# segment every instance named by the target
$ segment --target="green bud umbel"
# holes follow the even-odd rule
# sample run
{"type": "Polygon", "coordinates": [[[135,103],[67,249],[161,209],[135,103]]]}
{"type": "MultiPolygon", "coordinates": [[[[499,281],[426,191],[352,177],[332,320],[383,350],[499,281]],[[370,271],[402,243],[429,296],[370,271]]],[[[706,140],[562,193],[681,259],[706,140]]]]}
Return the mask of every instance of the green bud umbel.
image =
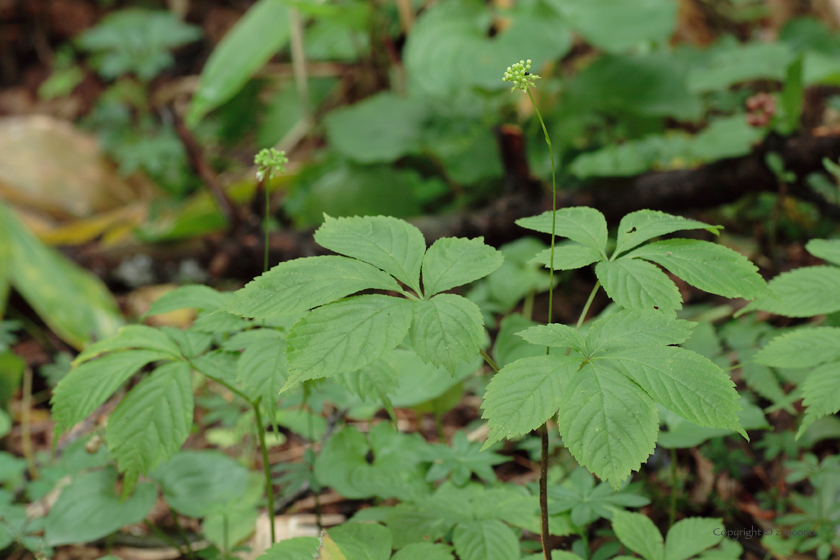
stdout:
{"type": "Polygon", "coordinates": [[[529,58],[527,61],[521,61],[508,67],[503,77],[503,81],[508,82],[512,82],[514,85],[510,91],[514,91],[518,88],[522,91],[527,91],[528,88],[535,85],[533,82],[541,77],[530,72],[532,62],[529,58]]]}

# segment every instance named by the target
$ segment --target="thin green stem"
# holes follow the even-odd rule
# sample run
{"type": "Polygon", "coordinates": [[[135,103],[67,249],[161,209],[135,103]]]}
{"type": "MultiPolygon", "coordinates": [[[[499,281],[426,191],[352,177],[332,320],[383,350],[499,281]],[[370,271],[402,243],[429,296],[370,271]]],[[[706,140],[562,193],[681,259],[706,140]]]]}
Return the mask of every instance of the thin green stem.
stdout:
{"type": "Polygon", "coordinates": [[[173,548],[184,554],[183,550],[176,540],[172,538],[168,535],[156,525],[152,523],[147,520],[144,520],[144,524],[157,536],[163,541],[173,548]]]}
{"type": "Polygon", "coordinates": [[[269,188],[272,175],[272,170],[270,169],[266,171],[263,185],[265,194],[264,244],[264,272],[268,271],[269,263],[269,242],[270,238],[269,231],[270,209],[270,195],[269,188]]]}
{"type": "Polygon", "coordinates": [[[487,353],[484,349],[479,349],[480,354],[485,361],[494,371],[494,372],[498,373],[500,369],[497,364],[487,353]]]}
{"type": "Polygon", "coordinates": [[[272,479],[270,469],[267,446],[265,440],[265,427],[262,421],[260,409],[260,398],[256,401],[251,403],[254,410],[260,445],[262,451],[264,472],[266,484],[266,495],[268,503],[268,509],[271,539],[273,545],[276,541],[274,515],[274,503],[272,479]]]}
{"type": "MultiPolygon", "coordinates": [[[[554,155],[550,137],[542,117],[530,89],[526,89],[528,94],[540,122],[550,154],[552,174],[552,224],[550,242],[549,281],[548,324],[552,324],[553,312],[554,268],[554,255],[556,231],[556,175],[554,155]]],[[[541,439],[540,478],[539,483],[540,492],[541,530],[541,542],[545,560],[551,560],[551,548],[550,543],[547,501],[547,475],[548,453],[548,431],[547,422],[540,427],[541,439]]],[[[550,347],[546,347],[546,354],[550,354],[550,347]]]]}
{"type": "Polygon", "coordinates": [[[600,281],[597,281],[592,291],[589,296],[581,313],[577,322],[576,327],[579,330],[588,313],[589,309],[600,286],[600,281]]]}
{"type": "Polygon", "coordinates": [[[184,543],[184,547],[186,548],[188,558],[195,560],[195,555],[193,551],[188,537],[186,533],[178,520],[177,514],[174,510],[170,509],[170,513],[177,531],[181,537],[184,543]]]}

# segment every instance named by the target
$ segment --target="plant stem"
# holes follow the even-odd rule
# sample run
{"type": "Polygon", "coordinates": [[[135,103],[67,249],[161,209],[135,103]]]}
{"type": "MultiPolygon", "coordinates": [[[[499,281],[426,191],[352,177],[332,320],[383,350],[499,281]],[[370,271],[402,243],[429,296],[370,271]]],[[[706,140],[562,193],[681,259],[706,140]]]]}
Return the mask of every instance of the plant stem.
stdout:
{"type": "Polygon", "coordinates": [[[147,520],[144,520],[144,524],[156,535],[170,546],[183,554],[181,546],[172,538],[157,526],[147,520]]]}
{"type": "Polygon", "coordinates": [[[589,296],[581,313],[577,322],[576,327],[579,330],[587,314],[597,292],[600,287],[600,281],[597,281],[592,291],[589,296]]]}
{"type": "Polygon", "coordinates": [[[262,451],[264,472],[266,484],[266,495],[268,503],[268,507],[271,541],[273,545],[276,541],[274,517],[274,506],[273,487],[267,448],[265,440],[265,427],[262,421],[260,409],[260,398],[256,401],[251,403],[255,413],[255,417],[260,445],[262,451]]]}
{"type": "Polygon", "coordinates": [[[36,464],[33,449],[31,435],[32,380],[32,368],[26,367],[23,374],[23,381],[21,407],[21,444],[22,452],[26,460],[31,478],[37,480],[41,477],[36,464]]]}
{"type": "Polygon", "coordinates": [[[268,169],[264,178],[265,206],[264,233],[264,273],[269,269],[269,248],[270,234],[269,230],[270,210],[270,195],[269,190],[272,174],[272,170],[268,169]]]}
{"type": "Polygon", "coordinates": [[[188,537],[186,533],[178,520],[177,514],[174,510],[170,509],[170,513],[173,520],[175,526],[184,543],[187,552],[187,556],[191,559],[195,559],[194,551],[193,551],[188,537]]]}
{"type": "Polygon", "coordinates": [[[480,348],[479,352],[482,357],[485,361],[494,371],[494,372],[498,373],[500,369],[495,361],[489,356],[485,350],[481,349],[480,348]]]}
{"type": "MultiPolygon", "coordinates": [[[[556,175],[554,155],[550,137],[542,117],[530,89],[526,90],[540,122],[549,151],[550,155],[552,174],[552,225],[550,241],[549,279],[548,325],[552,323],[553,311],[554,271],[554,256],[556,229],[556,175]]],[[[540,494],[541,543],[545,560],[551,560],[551,550],[550,543],[547,501],[547,475],[548,453],[548,431],[547,422],[540,427],[541,440],[540,478],[539,482],[540,494]]],[[[546,355],[550,354],[550,347],[546,347],[546,355]]]]}

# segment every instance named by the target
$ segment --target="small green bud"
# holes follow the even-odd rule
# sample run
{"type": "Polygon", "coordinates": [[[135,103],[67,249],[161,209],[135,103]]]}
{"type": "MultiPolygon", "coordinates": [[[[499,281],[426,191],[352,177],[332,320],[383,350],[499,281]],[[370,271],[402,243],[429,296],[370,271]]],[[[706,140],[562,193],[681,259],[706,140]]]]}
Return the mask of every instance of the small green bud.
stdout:
{"type": "Polygon", "coordinates": [[[503,81],[513,83],[512,92],[518,89],[525,92],[530,87],[535,85],[535,80],[540,79],[540,76],[530,73],[532,62],[529,58],[527,61],[520,60],[520,62],[514,64],[506,69],[503,77],[503,81]]]}
{"type": "Polygon", "coordinates": [[[286,155],[285,151],[279,151],[273,148],[263,149],[255,156],[254,162],[258,166],[257,175],[258,180],[262,181],[266,175],[273,172],[282,173],[286,173],[285,164],[289,161],[286,155]]]}

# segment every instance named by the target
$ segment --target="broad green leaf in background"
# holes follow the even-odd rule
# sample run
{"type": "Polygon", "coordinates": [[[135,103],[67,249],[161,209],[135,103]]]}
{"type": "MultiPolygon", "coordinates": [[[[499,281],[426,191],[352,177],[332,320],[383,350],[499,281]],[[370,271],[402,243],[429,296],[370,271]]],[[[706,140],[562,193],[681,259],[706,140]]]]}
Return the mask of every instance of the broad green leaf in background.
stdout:
{"type": "Polygon", "coordinates": [[[383,403],[390,408],[390,395],[394,394],[398,388],[401,373],[398,361],[394,352],[385,354],[375,361],[358,370],[337,375],[336,379],[340,385],[363,400],[371,400],[383,403]]]}
{"type": "Polygon", "coordinates": [[[290,18],[286,3],[281,0],[258,0],[226,35],[219,45],[214,49],[202,72],[198,87],[192,98],[186,119],[189,126],[193,127],[210,111],[232,98],[259,69],[288,41],[290,34],[290,18]]]}
{"type": "Polygon", "coordinates": [[[465,431],[458,431],[452,438],[452,446],[442,445],[435,445],[430,448],[428,457],[436,461],[427,473],[426,480],[432,482],[450,476],[453,483],[459,487],[465,486],[470,480],[473,473],[488,482],[496,481],[496,476],[492,466],[508,461],[505,457],[489,451],[481,451],[482,444],[478,442],[470,442],[465,431]]]}
{"type": "Polygon", "coordinates": [[[500,267],[503,261],[502,253],[483,243],[483,237],[473,239],[457,238],[439,238],[427,251],[422,264],[423,284],[425,297],[429,298],[433,295],[471,282],[488,275],[500,267]]]}
{"type": "Polygon", "coordinates": [[[504,258],[502,265],[487,277],[487,292],[491,299],[500,302],[505,309],[511,309],[523,298],[529,295],[547,291],[550,285],[550,276],[538,262],[534,262],[535,255],[545,248],[545,244],[532,237],[524,237],[512,242],[501,246],[500,250],[504,258]]]}
{"type": "Polygon", "coordinates": [[[677,5],[667,0],[601,0],[597,1],[581,0],[551,0],[551,4],[564,15],[570,25],[595,47],[611,52],[623,52],[644,42],[666,44],[675,29],[677,5]]]}
{"type": "Polygon", "coordinates": [[[106,536],[125,526],[141,522],[152,508],[157,496],[157,492],[153,484],[141,483],[136,487],[134,495],[122,502],[113,489],[117,479],[117,472],[109,467],[102,470],[81,474],[68,486],[64,488],[47,516],[45,527],[45,537],[48,544],[54,546],[66,544],[90,542],[106,536]]]}
{"type": "Polygon", "coordinates": [[[443,367],[438,368],[430,363],[425,363],[414,351],[398,348],[392,352],[400,369],[399,384],[392,399],[393,405],[397,407],[405,408],[417,406],[444,395],[449,391],[454,389],[461,381],[474,374],[480,369],[483,362],[482,358],[477,354],[468,362],[462,362],[457,365],[454,377],[443,367]]]}
{"type": "Polygon", "coordinates": [[[617,255],[634,248],[648,240],[677,231],[704,229],[717,235],[722,226],[713,226],[697,221],[653,210],[641,210],[624,215],[618,227],[617,244],[613,255],[617,255]]]}
{"type": "Polygon", "coordinates": [[[772,295],[760,298],[746,306],[740,313],[756,310],[761,310],[789,317],[808,317],[840,311],[840,268],[828,266],[811,266],[798,268],[775,277],[767,285],[772,295]]]}
{"type": "Polygon", "coordinates": [[[834,239],[830,240],[822,239],[811,239],[806,245],[806,250],[813,255],[826,261],[829,263],[840,266],[840,239],[834,239]]]}
{"type": "Polygon", "coordinates": [[[498,366],[502,368],[521,358],[545,356],[545,348],[530,344],[517,334],[538,324],[517,313],[513,313],[503,318],[500,323],[498,332],[495,339],[493,349],[493,355],[498,366]]]}
{"type": "Polygon", "coordinates": [[[780,97],[781,121],[777,127],[783,135],[788,135],[794,132],[799,126],[803,108],[804,85],[803,84],[803,58],[801,55],[788,65],[786,72],[786,77],[783,90],[780,97]]]}
{"type": "Polygon", "coordinates": [[[608,483],[602,482],[596,486],[592,475],[585,469],[579,467],[572,472],[562,485],[548,487],[549,507],[549,513],[553,515],[559,513],[570,512],[571,521],[575,525],[581,527],[588,525],[600,518],[612,518],[614,508],[641,507],[649,504],[650,500],[627,489],[617,492],[611,488],[608,483]]]}
{"type": "Polygon", "coordinates": [[[658,414],[653,399],[630,379],[598,362],[593,362],[574,372],[566,383],[559,406],[558,425],[567,447],[579,463],[611,485],[615,489],[653,453],[658,429],[658,414]]]}
{"type": "Polygon", "coordinates": [[[819,418],[840,412],[840,362],[832,362],[816,368],[809,373],[802,387],[803,399],[803,405],[807,407],[806,412],[796,436],[797,440],[804,434],[805,430],[819,418]]]}
{"type": "Polygon", "coordinates": [[[192,380],[189,366],[184,362],[176,362],[161,366],[156,371],[133,388],[119,404],[109,418],[106,434],[106,440],[109,449],[117,461],[120,471],[125,473],[124,493],[130,492],[139,476],[158,466],[160,462],[169,460],[180,448],[186,439],[192,426],[193,408],[192,380]]]}
{"type": "MultiPolygon", "coordinates": [[[[81,349],[93,340],[100,340],[112,335],[123,322],[118,306],[104,284],[92,274],[80,268],[52,249],[45,246],[27,229],[10,208],[0,201],[0,243],[7,255],[4,265],[9,267],[7,273],[12,285],[34,309],[52,331],[77,349],[81,349]]],[[[0,280],[0,296],[3,287],[0,280]]]]}
{"type": "Polygon", "coordinates": [[[273,329],[260,329],[262,336],[253,340],[248,344],[237,363],[237,377],[238,385],[251,401],[255,402],[261,398],[264,405],[270,406],[278,400],[279,393],[286,381],[288,373],[285,354],[286,346],[283,334],[273,329]]]}
{"type": "Polygon", "coordinates": [[[647,516],[637,513],[618,511],[613,515],[612,527],[622,544],[639,554],[647,560],[665,560],[665,550],[662,536],[659,530],[647,516]]]}
{"type": "Polygon", "coordinates": [[[312,311],[292,327],[287,339],[287,356],[290,373],[284,391],[304,380],[325,377],[357,370],[372,362],[380,356],[396,347],[407,335],[412,321],[413,303],[405,299],[379,295],[363,295],[336,302],[312,311]]]}
{"type": "Polygon", "coordinates": [[[417,292],[421,293],[419,285],[420,272],[426,247],[425,240],[421,232],[415,227],[402,220],[381,216],[372,217],[332,218],[326,215],[324,223],[314,234],[315,241],[320,245],[337,253],[352,257],[373,265],[390,274],[417,292]]]}
{"type": "Polygon", "coordinates": [[[484,339],[483,319],[480,310],[475,304],[464,297],[452,294],[440,294],[429,300],[422,300],[415,303],[411,325],[411,340],[413,348],[425,362],[430,362],[438,367],[445,366],[454,376],[457,365],[462,361],[468,361],[477,354],[484,339]]]}
{"type": "Polygon", "coordinates": [[[54,389],[52,399],[52,418],[55,422],[54,433],[58,436],[88,416],[109,398],[119,386],[138,370],[149,363],[167,357],[159,352],[148,350],[132,350],[112,354],[84,363],[76,367],[62,379],[54,389]]]}
{"type": "Polygon", "coordinates": [[[443,544],[423,542],[407,544],[396,552],[391,560],[454,560],[451,547],[443,544]]]}
{"type": "Polygon", "coordinates": [[[581,357],[557,356],[523,358],[506,366],[494,376],[485,393],[482,405],[484,412],[482,417],[487,419],[490,431],[485,448],[497,440],[525,434],[537,428],[554,415],[561,406],[565,388],[569,380],[580,367],[581,357]]]}
{"type": "MultiPolygon", "coordinates": [[[[572,270],[584,267],[603,259],[604,257],[596,250],[588,246],[573,242],[568,242],[555,245],[554,251],[554,270],[572,270]]],[[[538,253],[532,261],[541,264],[548,268],[551,261],[551,249],[546,249],[538,253]]]]}
{"type": "Polygon", "coordinates": [[[391,532],[381,525],[364,523],[346,523],[330,529],[329,534],[335,543],[348,560],[388,560],[391,554],[392,542],[391,532]]]}
{"type": "Polygon", "coordinates": [[[688,87],[694,93],[725,89],[736,84],[757,79],[784,80],[786,71],[794,56],[789,46],[781,42],[769,43],[755,42],[742,45],[735,42],[719,45],[708,66],[695,68],[689,73],[688,87]]]}
{"type": "Polygon", "coordinates": [[[509,527],[497,519],[491,519],[457,524],[453,536],[453,542],[457,555],[463,560],[508,560],[519,556],[519,545],[517,537],[509,527]]]}
{"type": "Polygon", "coordinates": [[[704,241],[688,239],[672,239],[648,244],[635,250],[627,255],[628,258],[641,258],[657,263],[690,284],[707,292],[733,298],[753,299],[767,293],[767,287],[756,266],[740,254],[724,246],[704,241]]]}
{"type": "Polygon", "coordinates": [[[248,469],[219,451],[211,450],[192,450],[178,452],[170,461],[160,466],[150,476],[160,484],[164,498],[169,506],[186,516],[200,518],[205,516],[234,499],[239,498],[247,492],[249,481],[248,469]]]}
{"type": "Polygon", "coordinates": [[[408,154],[418,151],[421,147],[423,126],[427,111],[424,103],[421,99],[400,97],[392,92],[382,92],[350,106],[337,109],[329,113],[324,121],[328,139],[332,147],[348,157],[362,163],[389,162],[408,154]]]}
{"type": "Polygon", "coordinates": [[[73,364],[79,364],[104,353],[128,349],[144,349],[158,352],[162,358],[171,359],[179,359],[181,355],[180,350],[171,338],[161,331],[144,325],[127,325],[119,329],[115,335],[104,340],[94,343],[83,350],[74,360],[73,364]]]}
{"type": "Polygon", "coordinates": [[[604,289],[613,301],[627,309],[659,309],[671,311],[681,308],[682,302],[682,297],[676,285],[669,279],[667,275],[654,265],[639,259],[622,257],[610,262],[599,262],[596,267],[596,274],[604,289]]]}
{"type": "Polygon", "coordinates": [[[676,523],[669,529],[665,541],[665,560],[686,560],[699,554],[705,550],[718,544],[724,537],[724,528],[721,519],[705,518],[687,518],[676,523]]]}
{"type": "MultiPolygon", "coordinates": [[[[712,438],[737,434],[736,430],[721,428],[714,428],[702,427],[688,421],[659,405],[660,420],[668,427],[667,431],[660,431],[657,443],[659,447],[667,449],[682,449],[695,447],[712,438]]],[[[770,428],[762,409],[741,397],[739,403],[742,408],[737,414],[740,428],[744,430],[765,430],[770,428]]]]}
{"type": "Polygon", "coordinates": [[[790,333],[774,338],[753,356],[753,360],[757,363],[774,367],[803,368],[811,367],[840,359],[840,327],[816,327],[814,328],[802,328],[790,333]]]}
{"type": "Polygon", "coordinates": [[[552,233],[552,223],[554,223],[555,234],[560,237],[565,237],[590,248],[606,259],[606,247],[608,235],[606,220],[600,211],[587,207],[570,207],[557,210],[554,220],[551,211],[535,216],[520,219],[515,222],[521,227],[544,233],[552,233]]]}
{"type": "Polygon", "coordinates": [[[236,293],[233,300],[224,308],[229,312],[246,317],[269,318],[294,314],[329,303],[356,292],[368,289],[399,290],[399,286],[391,276],[369,264],[342,256],[320,256],[291,260],[279,264],[252,281],[236,293]]]}

